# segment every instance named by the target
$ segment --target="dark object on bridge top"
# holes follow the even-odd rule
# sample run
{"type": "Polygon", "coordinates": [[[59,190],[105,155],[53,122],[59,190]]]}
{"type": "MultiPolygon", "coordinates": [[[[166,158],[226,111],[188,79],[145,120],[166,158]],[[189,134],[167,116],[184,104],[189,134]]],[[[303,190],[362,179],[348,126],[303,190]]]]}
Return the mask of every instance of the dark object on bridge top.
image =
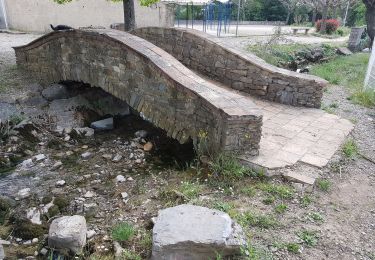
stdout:
{"type": "Polygon", "coordinates": [[[50,26],[54,32],[55,31],[69,30],[73,30],[74,28],[71,27],[66,25],[58,25],[54,27],[51,23],[50,26]]]}

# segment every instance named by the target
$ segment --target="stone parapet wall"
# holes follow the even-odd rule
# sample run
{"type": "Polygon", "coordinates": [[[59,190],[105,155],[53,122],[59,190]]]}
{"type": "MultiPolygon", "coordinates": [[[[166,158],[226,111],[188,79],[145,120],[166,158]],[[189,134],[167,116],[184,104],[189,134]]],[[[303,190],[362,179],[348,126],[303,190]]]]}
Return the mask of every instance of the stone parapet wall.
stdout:
{"type": "Polygon", "coordinates": [[[136,110],[143,113],[145,117],[156,126],[165,130],[169,136],[183,143],[191,139],[196,143],[204,139],[210,151],[227,151],[257,154],[261,136],[262,116],[260,111],[251,100],[233,91],[221,88],[201,78],[188,69],[169,54],[147,41],[136,36],[124,32],[113,30],[73,30],[62,32],[54,32],[46,35],[34,41],[27,45],[15,48],[17,60],[17,64],[27,70],[33,77],[46,84],[69,80],[83,82],[102,89],[123,100],[136,110]]]}
{"type": "Polygon", "coordinates": [[[327,83],[326,81],[317,77],[293,72],[270,65],[256,56],[246,52],[232,48],[224,43],[220,39],[199,31],[189,29],[175,28],[146,27],[137,29],[132,33],[151,42],[171,54],[189,68],[205,75],[214,80],[219,81],[227,86],[239,91],[268,100],[280,103],[296,106],[302,106],[319,108],[321,104],[321,99],[323,94],[323,90],[327,83]]]}

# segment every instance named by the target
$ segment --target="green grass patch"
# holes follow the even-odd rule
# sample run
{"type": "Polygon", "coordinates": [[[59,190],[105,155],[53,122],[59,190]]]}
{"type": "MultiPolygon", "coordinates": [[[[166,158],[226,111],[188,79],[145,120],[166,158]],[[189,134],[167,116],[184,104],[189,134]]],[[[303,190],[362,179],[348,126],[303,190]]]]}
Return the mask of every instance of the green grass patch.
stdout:
{"type": "Polygon", "coordinates": [[[240,258],[242,259],[251,260],[272,260],[273,258],[272,254],[268,249],[263,246],[258,245],[251,243],[247,243],[247,246],[242,248],[241,247],[241,252],[244,258],[240,258]]]}
{"type": "Polygon", "coordinates": [[[142,260],[142,257],[140,255],[135,252],[128,249],[125,249],[121,257],[123,257],[120,259],[131,260],[142,260]]]}
{"type": "Polygon", "coordinates": [[[311,221],[320,223],[324,222],[324,218],[323,217],[320,213],[316,212],[313,212],[308,214],[308,219],[312,220],[311,221]]]}
{"type": "Polygon", "coordinates": [[[239,224],[245,227],[249,226],[263,228],[261,229],[266,229],[273,228],[279,226],[279,222],[272,216],[267,215],[257,214],[253,212],[247,211],[247,212],[237,215],[236,218],[239,224]]]}
{"type": "Polygon", "coordinates": [[[300,200],[300,205],[305,208],[309,206],[312,202],[312,198],[308,195],[304,195],[300,200]]]}
{"type": "Polygon", "coordinates": [[[130,224],[125,222],[124,223],[120,223],[116,225],[113,227],[111,232],[113,240],[121,242],[129,241],[134,235],[135,234],[135,230],[133,226],[133,225],[130,224]]]}
{"type": "Polygon", "coordinates": [[[197,198],[202,191],[203,189],[202,185],[198,184],[200,183],[195,183],[187,181],[184,181],[179,188],[179,191],[189,200],[197,198]]]}
{"type": "Polygon", "coordinates": [[[346,87],[350,90],[352,95],[350,98],[353,102],[367,107],[371,107],[375,106],[375,93],[372,91],[364,91],[363,89],[365,76],[367,69],[369,58],[369,54],[365,53],[358,53],[348,56],[340,56],[328,62],[315,65],[311,67],[310,73],[325,79],[332,84],[341,85],[346,87]]]}
{"type": "Polygon", "coordinates": [[[354,92],[352,96],[350,98],[354,103],[362,105],[366,107],[374,107],[375,105],[375,91],[367,90],[359,90],[355,92],[354,92]]]}
{"type": "Polygon", "coordinates": [[[249,197],[254,197],[256,194],[256,189],[252,186],[248,186],[246,187],[245,187],[241,189],[240,188],[240,193],[241,193],[249,197]]]}
{"type": "Polygon", "coordinates": [[[286,212],[287,208],[288,208],[286,204],[282,203],[275,206],[275,212],[279,214],[282,214],[286,212]]]}
{"type": "Polygon", "coordinates": [[[290,252],[295,254],[300,253],[300,245],[296,243],[287,243],[285,246],[289,253],[290,252]]]}
{"type": "Polygon", "coordinates": [[[233,209],[234,209],[234,205],[232,203],[222,202],[217,201],[217,202],[214,203],[213,208],[218,210],[221,211],[228,213],[229,212],[233,209]]]}
{"type": "Polygon", "coordinates": [[[238,160],[234,155],[226,153],[221,153],[215,157],[210,168],[214,176],[215,177],[221,180],[226,181],[233,181],[238,180],[244,177],[249,174],[251,170],[247,168],[240,164],[238,160]]]}
{"type": "Polygon", "coordinates": [[[355,157],[358,153],[358,147],[354,140],[352,139],[350,139],[346,141],[343,146],[343,152],[346,157],[351,158],[355,157]]]}
{"type": "Polygon", "coordinates": [[[331,186],[332,185],[330,181],[325,179],[318,179],[317,182],[317,186],[320,190],[324,192],[328,192],[331,186]]]}
{"type": "Polygon", "coordinates": [[[303,44],[274,44],[268,45],[265,44],[261,45],[252,45],[248,46],[248,50],[272,65],[283,67],[287,67],[288,63],[293,61],[300,57],[305,57],[306,53],[311,52],[311,50],[317,48],[318,46],[322,48],[323,53],[324,57],[331,58],[336,56],[335,48],[331,45],[327,44],[318,45],[314,44],[309,45],[303,44]]]}
{"type": "Polygon", "coordinates": [[[263,203],[267,205],[270,205],[274,203],[275,201],[275,197],[271,195],[269,195],[261,201],[263,202],[263,203]]]}
{"type": "Polygon", "coordinates": [[[281,199],[289,199],[293,198],[294,193],[294,189],[292,187],[285,185],[279,184],[275,184],[263,182],[256,185],[257,188],[269,194],[281,199]]]}
{"type": "Polygon", "coordinates": [[[314,231],[304,230],[298,233],[297,232],[297,236],[302,240],[305,245],[309,247],[313,247],[313,246],[317,245],[318,241],[318,239],[317,232],[314,231]]]}

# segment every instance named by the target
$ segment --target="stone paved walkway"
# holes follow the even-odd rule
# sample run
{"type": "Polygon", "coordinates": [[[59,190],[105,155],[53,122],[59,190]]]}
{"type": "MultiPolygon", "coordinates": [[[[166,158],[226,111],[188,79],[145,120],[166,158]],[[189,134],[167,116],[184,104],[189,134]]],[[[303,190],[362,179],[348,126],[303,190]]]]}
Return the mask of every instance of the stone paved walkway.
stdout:
{"type": "Polygon", "coordinates": [[[319,167],[325,166],[344,141],[354,126],[350,121],[328,113],[323,110],[288,106],[267,101],[255,100],[255,103],[263,110],[263,120],[262,137],[260,145],[260,154],[256,157],[242,158],[245,162],[269,169],[273,169],[295,164],[298,161],[319,167]]]}
{"type": "MultiPolygon", "coordinates": [[[[336,115],[330,114],[320,109],[290,106],[255,98],[241,92],[240,94],[247,97],[253,101],[263,114],[262,138],[261,138],[259,155],[254,157],[241,157],[240,159],[246,164],[268,169],[275,169],[293,165],[298,162],[302,162],[320,168],[325,166],[334,154],[344,142],[346,138],[354,126],[349,120],[343,119],[336,115]]],[[[222,83],[211,79],[195,71],[201,77],[220,87],[233,91],[222,83]]]]}

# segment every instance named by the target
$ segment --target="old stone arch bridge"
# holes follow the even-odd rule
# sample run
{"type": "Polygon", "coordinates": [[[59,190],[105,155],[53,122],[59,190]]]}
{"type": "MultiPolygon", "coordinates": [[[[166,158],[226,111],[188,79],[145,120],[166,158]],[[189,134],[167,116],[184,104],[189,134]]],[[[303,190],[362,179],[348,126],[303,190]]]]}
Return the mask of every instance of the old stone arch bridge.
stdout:
{"type": "Polygon", "coordinates": [[[125,101],[133,108],[142,113],[156,126],[165,130],[168,136],[176,139],[182,144],[191,139],[196,142],[202,139],[211,151],[230,151],[253,155],[258,154],[262,132],[262,111],[248,95],[295,106],[320,107],[323,88],[327,83],[319,78],[299,74],[276,68],[251,55],[218,44],[215,39],[201,33],[170,28],[144,28],[135,31],[131,34],[114,30],[77,30],[52,32],[24,46],[15,48],[18,65],[25,69],[44,84],[69,80],[83,82],[102,89],[125,101]],[[195,74],[194,70],[203,75],[195,74]]]}

